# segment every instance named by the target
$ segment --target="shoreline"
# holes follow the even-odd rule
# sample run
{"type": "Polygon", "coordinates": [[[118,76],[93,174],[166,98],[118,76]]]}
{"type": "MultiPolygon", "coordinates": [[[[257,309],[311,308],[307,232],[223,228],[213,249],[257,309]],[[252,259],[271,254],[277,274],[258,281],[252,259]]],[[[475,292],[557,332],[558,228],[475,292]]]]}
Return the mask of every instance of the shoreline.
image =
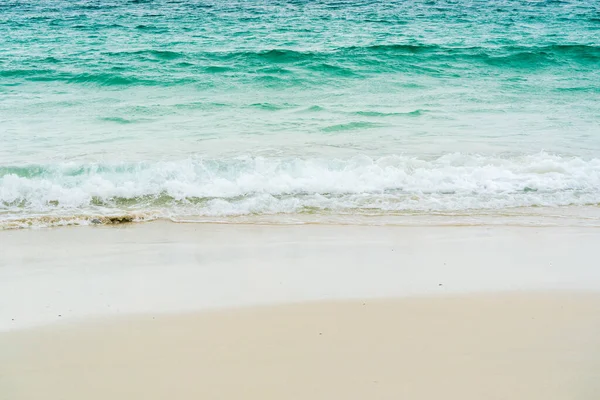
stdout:
{"type": "Polygon", "coordinates": [[[137,224],[168,223],[182,224],[276,226],[311,225],[342,226],[386,226],[409,227],[477,227],[496,226],[541,228],[545,227],[600,228],[600,208],[593,205],[571,205],[554,207],[547,206],[531,207],[520,207],[501,209],[488,209],[439,212],[408,211],[377,214],[296,213],[245,215],[217,217],[205,216],[164,216],[164,210],[132,211],[106,215],[101,214],[41,215],[0,220],[0,232],[5,231],[27,229],[52,229],[70,227],[104,227],[137,224]]]}
{"type": "Polygon", "coordinates": [[[178,314],[118,316],[0,333],[0,391],[16,400],[43,398],[51,400],[99,399],[233,398],[264,399],[399,398],[431,400],[440,398],[537,400],[592,399],[600,389],[597,377],[600,371],[600,294],[523,292],[508,294],[482,294],[375,300],[327,301],[178,314]]]}

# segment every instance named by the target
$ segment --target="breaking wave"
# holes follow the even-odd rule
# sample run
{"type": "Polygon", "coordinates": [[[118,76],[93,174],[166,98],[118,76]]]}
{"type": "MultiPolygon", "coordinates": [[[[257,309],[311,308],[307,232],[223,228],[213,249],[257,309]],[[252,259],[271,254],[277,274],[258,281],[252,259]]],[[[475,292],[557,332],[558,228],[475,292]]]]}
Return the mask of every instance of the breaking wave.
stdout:
{"type": "Polygon", "coordinates": [[[363,155],[347,159],[322,159],[241,157],[225,159],[192,158],[183,160],[146,163],[86,164],[67,163],[56,165],[0,167],[0,225],[32,216],[72,218],[78,216],[89,222],[94,218],[124,215],[134,215],[125,222],[163,217],[232,217],[248,215],[308,214],[396,215],[404,213],[445,213],[508,209],[520,207],[550,207],[595,205],[600,204],[600,160],[540,154],[512,157],[489,157],[478,155],[451,154],[431,159],[397,156],[374,159],[363,155]]]}

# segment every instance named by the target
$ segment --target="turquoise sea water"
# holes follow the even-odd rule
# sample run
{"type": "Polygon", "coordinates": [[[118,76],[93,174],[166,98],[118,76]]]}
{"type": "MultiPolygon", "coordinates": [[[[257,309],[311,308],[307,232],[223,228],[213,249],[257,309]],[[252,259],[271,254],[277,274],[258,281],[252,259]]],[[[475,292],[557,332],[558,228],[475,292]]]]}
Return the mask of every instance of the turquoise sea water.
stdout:
{"type": "Polygon", "coordinates": [[[110,217],[141,220],[167,218],[179,221],[267,221],[271,222],[326,221],[407,223],[435,216],[455,217],[467,222],[510,216],[535,223],[553,218],[599,223],[600,185],[600,3],[592,1],[316,1],[217,1],[183,0],[128,1],[6,0],[0,3],[0,224],[2,228],[111,221],[110,217]]]}

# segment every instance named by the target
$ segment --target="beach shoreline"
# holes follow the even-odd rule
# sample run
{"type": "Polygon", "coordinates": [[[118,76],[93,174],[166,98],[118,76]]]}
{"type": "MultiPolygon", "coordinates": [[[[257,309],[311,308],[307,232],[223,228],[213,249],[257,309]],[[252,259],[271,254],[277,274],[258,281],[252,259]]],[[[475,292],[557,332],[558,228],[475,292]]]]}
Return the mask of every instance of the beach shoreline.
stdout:
{"type": "Polygon", "coordinates": [[[597,400],[600,396],[600,128],[599,9],[594,2],[556,1],[259,1],[152,0],[112,1],[8,1],[0,2],[0,358],[0,400],[459,400],[597,400]]]}

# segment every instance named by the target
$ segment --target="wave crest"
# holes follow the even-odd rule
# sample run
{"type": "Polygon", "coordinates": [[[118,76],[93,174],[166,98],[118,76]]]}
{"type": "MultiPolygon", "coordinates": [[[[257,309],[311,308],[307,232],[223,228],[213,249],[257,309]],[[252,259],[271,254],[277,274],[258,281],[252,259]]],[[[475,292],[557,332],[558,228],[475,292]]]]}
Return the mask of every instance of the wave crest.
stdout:
{"type": "Polygon", "coordinates": [[[243,157],[227,159],[190,159],[166,162],[125,164],[65,164],[48,166],[0,167],[0,222],[31,215],[120,215],[136,211],[165,216],[229,216],[292,213],[336,213],[364,215],[410,212],[453,212],[469,210],[501,210],[506,208],[600,204],[600,160],[562,157],[541,153],[535,155],[512,157],[489,157],[473,155],[451,154],[433,159],[394,156],[375,159],[365,156],[335,160],[313,159],[274,159],[255,157],[243,157]]]}

